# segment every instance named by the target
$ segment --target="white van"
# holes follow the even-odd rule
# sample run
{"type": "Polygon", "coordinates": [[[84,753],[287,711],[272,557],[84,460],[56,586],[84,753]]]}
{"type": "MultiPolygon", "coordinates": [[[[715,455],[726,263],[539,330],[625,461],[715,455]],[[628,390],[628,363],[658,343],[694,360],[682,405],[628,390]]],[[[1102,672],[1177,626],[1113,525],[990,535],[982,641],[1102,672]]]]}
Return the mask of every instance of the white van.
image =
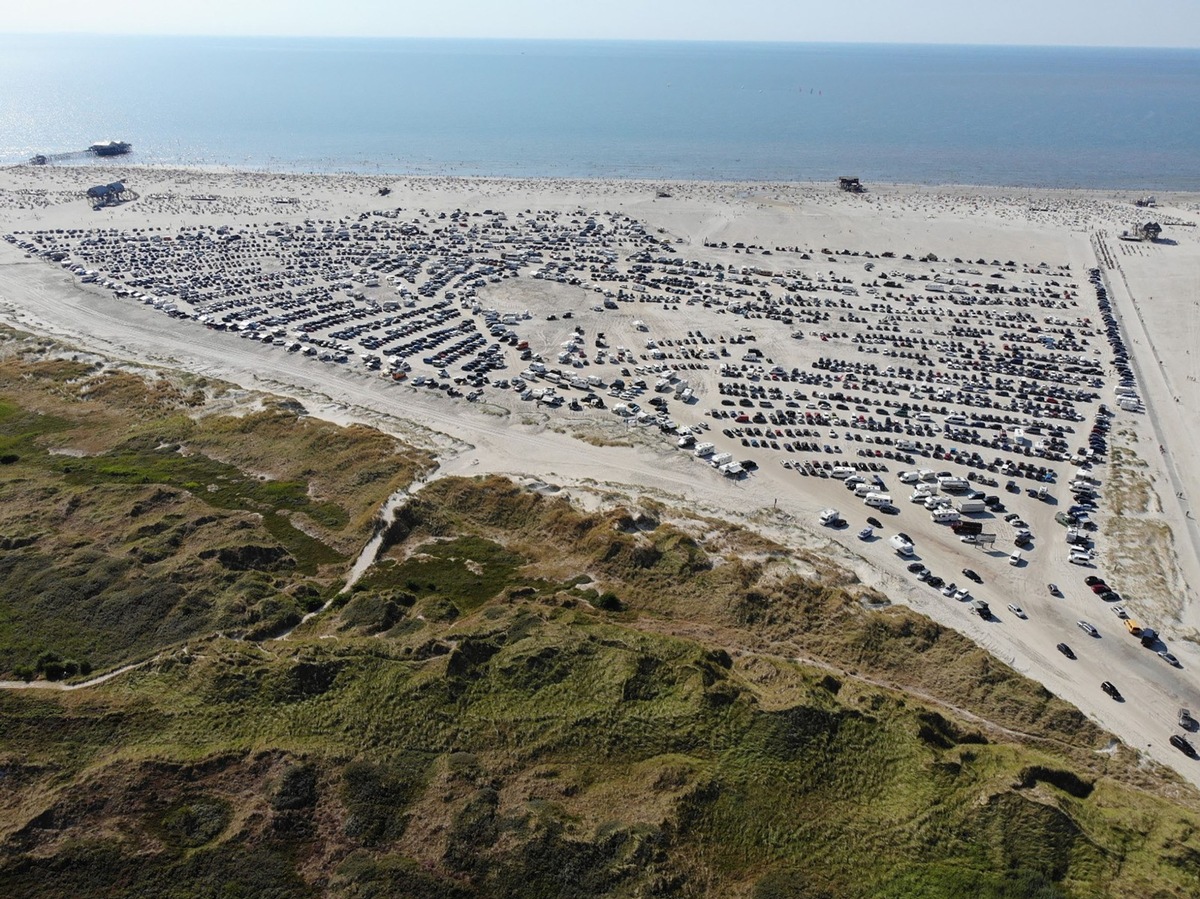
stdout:
{"type": "Polygon", "coordinates": [[[1012,553],[1009,557],[1009,564],[1013,566],[1019,566],[1022,561],[1022,552],[1018,550],[1012,553]]]}
{"type": "Polygon", "coordinates": [[[819,523],[823,526],[829,526],[834,525],[841,521],[840,513],[835,509],[830,508],[822,511],[819,516],[819,523]]]}
{"type": "Polygon", "coordinates": [[[900,482],[904,484],[911,484],[915,483],[919,480],[919,476],[918,472],[912,471],[904,471],[899,473],[898,477],[900,482]]]}

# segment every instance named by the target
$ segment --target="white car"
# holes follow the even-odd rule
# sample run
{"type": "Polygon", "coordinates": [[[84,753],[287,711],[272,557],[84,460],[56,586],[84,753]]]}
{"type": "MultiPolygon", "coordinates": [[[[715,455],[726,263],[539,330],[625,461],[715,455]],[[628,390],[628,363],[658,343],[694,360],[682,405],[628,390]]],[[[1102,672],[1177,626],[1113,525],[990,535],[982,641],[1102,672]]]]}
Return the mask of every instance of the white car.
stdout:
{"type": "Polygon", "coordinates": [[[1171,652],[1164,650],[1158,653],[1159,657],[1161,658],[1169,664],[1175,667],[1182,667],[1177,659],[1171,652]]]}
{"type": "Polygon", "coordinates": [[[1119,619],[1125,619],[1129,618],[1127,611],[1121,606],[1114,606],[1113,611],[1119,619]]]}
{"type": "Polygon", "coordinates": [[[954,594],[954,599],[961,602],[965,602],[971,599],[970,593],[964,589],[957,589],[954,594]]]}
{"type": "Polygon", "coordinates": [[[941,591],[944,596],[950,597],[954,596],[957,589],[956,585],[953,582],[944,586],[941,591]]]}
{"type": "Polygon", "coordinates": [[[1017,617],[1021,619],[1026,619],[1027,615],[1023,609],[1019,605],[1013,604],[1009,604],[1008,607],[1009,611],[1013,613],[1017,617]]]}
{"type": "Polygon", "coordinates": [[[872,539],[874,535],[874,531],[872,527],[865,527],[857,533],[858,539],[865,541],[872,539]]]}
{"type": "Polygon", "coordinates": [[[1099,632],[1092,624],[1084,620],[1077,621],[1077,626],[1093,637],[1099,637],[1099,632]]]}

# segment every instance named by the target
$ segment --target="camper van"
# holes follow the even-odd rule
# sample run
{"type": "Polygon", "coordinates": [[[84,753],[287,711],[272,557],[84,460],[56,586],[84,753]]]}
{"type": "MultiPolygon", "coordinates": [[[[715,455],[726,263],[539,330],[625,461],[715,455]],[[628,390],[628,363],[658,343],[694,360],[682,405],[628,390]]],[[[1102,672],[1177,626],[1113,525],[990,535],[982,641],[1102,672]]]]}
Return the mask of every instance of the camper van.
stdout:
{"type": "Polygon", "coordinates": [[[960,515],[956,510],[943,508],[932,510],[930,518],[934,523],[945,524],[951,524],[959,521],[960,515]]]}
{"type": "Polygon", "coordinates": [[[835,466],[829,475],[834,478],[843,480],[850,477],[855,473],[855,469],[847,466],[835,466]]]}
{"type": "Polygon", "coordinates": [[[841,517],[838,510],[830,508],[822,511],[819,516],[819,523],[823,526],[834,526],[841,522],[841,517]]]}
{"type": "Polygon", "coordinates": [[[715,449],[715,445],[710,442],[705,442],[697,445],[694,451],[694,456],[702,458],[711,455],[715,449]]]}
{"type": "Polygon", "coordinates": [[[888,494],[871,492],[867,494],[863,499],[864,503],[868,506],[875,508],[884,508],[892,506],[892,497],[888,494]]]}
{"type": "Polygon", "coordinates": [[[970,483],[964,479],[952,477],[943,477],[938,480],[940,488],[945,491],[967,491],[970,487],[970,483]]]}
{"type": "Polygon", "coordinates": [[[913,555],[914,547],[912,543],[906,540],[898,534],[893,536],[889,540],[889,545],[893,547],[899,555],[907,557],[913,555]]]}

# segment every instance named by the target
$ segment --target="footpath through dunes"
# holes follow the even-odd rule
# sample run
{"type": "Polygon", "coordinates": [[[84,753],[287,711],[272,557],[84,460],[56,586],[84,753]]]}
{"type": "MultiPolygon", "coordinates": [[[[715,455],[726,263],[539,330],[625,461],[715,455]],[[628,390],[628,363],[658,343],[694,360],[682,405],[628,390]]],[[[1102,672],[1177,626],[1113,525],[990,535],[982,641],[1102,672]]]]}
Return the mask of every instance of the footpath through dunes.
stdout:
{"type": "Polygon", "coordinates": [[[259,638],[293,625],[341,586],[349,560],[368,541],[380,509],[391,494],[431,467],[430,456],[364,426],[342,427],[308,417],[292,402],[178,372],[120,363],[54,341],[0,328],[0,454],[4,475],[0,491],[0,582],[4,599],[0,619],[0,676],[88,681],[89,674],[141,660],[187,640],[219,631],[259,638]]]}
{"type": "MultiPolygon", "coordinates": [[[[1195,767],[1169,745],[1179,706],[1197,707],[1200,655],[1177,619],[1179,578],[1135,576],[1116,500],[1122,492],[1153,498],[1155,477],[1111,451],[1119,433],[1139,425],[1138,412],[1111,409],[1120,370],[1089,272],[1097,264],[1087,232],[1116,226],[1135,211],[1128,202],[1088,194],[888,188],[853,197],[812,185],[673,185],[666,199],[646,184],[410,180],[380,198],[381,179],[319,179],[160,173],[136,203],[108,212],[101,228],[55,174],[5,173],[36,193],[38,204],[9,211],[11,241],[0,245],[0,286],[17,320],[126,355],[272,389],[335,421],[366,420],[436,452],[445,473],[503,472],[562,486],[595,505],[640,495],[762,527],[789,547],[819,548],[872,586],[954,628],[1079,706],[1144,753],[1195,778],[1195,767]],[[1157,629],[1165,639],[1149,650],[1128,634],[1114,607],[1157,629]],[[972,548],[949,525],[954,517],[976,523],[996,543],[972,548]],[[1082,581],[1088,571],[1106,578],[1122,600],[1097,598],[1082,581]],[[841,531],[814,527],[823,508],[837,508],[852,526],[841,531]],[[914,539],[915,560],[899,559],[890,542],[902,532],[914,539]],[[1111,678],[1130,701],[1116,704],[1099,690],[1111,678]],[[891,497],[870,508],[856,492],[862,488],[891,497]],[[972,599],[989,603],[991,618],[972,615],[972,599]],[[1172,668],[1153,651],[1174,652],[1183,668],[1172,668]],[[1081,641],[1081,619],[1102,636],[1081,641]],[[1069,642],[1074,661],[1055,649],[1069,642]]],[[[1170,532],[1159,533],[1153,558],[1174,565],[1170,532]]],[[[1181,224],[1195,209],[1185,197],[1170,215],[1181,224]]]]}
{"type": "Polygon", "coordinates": [[[286,643],[200,639],[89,693],[0,694],[0,761],[12,787],[0,800],[0,884],[10,896],[121,889],[128,895],[154,895],[165,878],[192,895],[215,887],[278,895],[603,895],[642,891],[684,895],[771,895],[797,887],[838,896],[1078,895],[1190,895],[1200,880],[1197,794],[1163,769],[1146,765],[1072,708],[952,632],[887,601],[817,555],[793,553],[747,529],[648,502],[587,512],[566,499],[494,478],[444,478],[419,491],[387,533],[382,562],[329,612],[304,624],[286,643]],[[810,655],[821,665],[797,664],[779,653],[810,655]],[[69,727],[71,740],[44,739],[69,727]]]}

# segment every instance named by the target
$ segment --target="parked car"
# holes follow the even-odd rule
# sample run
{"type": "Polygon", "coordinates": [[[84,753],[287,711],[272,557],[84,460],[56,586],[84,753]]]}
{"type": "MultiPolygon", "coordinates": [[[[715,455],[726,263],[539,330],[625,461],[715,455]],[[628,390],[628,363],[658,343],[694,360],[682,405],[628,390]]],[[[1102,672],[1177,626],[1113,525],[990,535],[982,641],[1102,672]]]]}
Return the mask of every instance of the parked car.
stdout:
{"type": "Polygon", "coordinates": [[[1187,739],[1179,735],[1172,735],[1169,739],[1170,744],[1182,752],[1190,757],[1196,757],[1196,751],[1187,739]]]}
{"type": "Polygon", "coordinates": [[[962,571],[963,576],[978,584],[982,584],[983,581],[980,575],[972,569],[968,568],[964,568],[962,571]]]}
{"type": "Polygon", "coordinates": [[[1050,583],[1048,587],[1050,594],[1057,597],[1061,597],[1062,595],[1061,589],[1055,583],[1050,583]]]}
{"type": "Polygon", "coordinates": [[[1013,613],[1017,617],[1021,619],[1025,619],[1028,617],[1024,610],[1019,605],[1013,604],[1009,604],[1008,607],[1009,611],[1013,613]]]}
{"type": "Polygon", "coordinates": [[[1100,637],[1098,630],[1090,623],[1084,620],[1077,621],[1077,626],[1093,637],[1100,637]]]}
{"type": "Polygon", "coordinates": [[[1192,716],[1188,708],[1180,708],[1178,715],[1178,723],[1180,727],[1190,730],[1197,726],[1197,722],[1192,716]]]}
{"type": "Polygon", "coordinates": [[[1181,665],[1177,658],[1170,652],[1166,650],[1158,652],[1159,657],[1174,667],[1181,667],[1181,665]]]}
{"type": "Polygon", "coordinates": [[[1123,620],[1130,618],[1127,611],[1124,607],[1120,606],[1114,606],[1113,611],[1117,617],[1123,620]]]}

